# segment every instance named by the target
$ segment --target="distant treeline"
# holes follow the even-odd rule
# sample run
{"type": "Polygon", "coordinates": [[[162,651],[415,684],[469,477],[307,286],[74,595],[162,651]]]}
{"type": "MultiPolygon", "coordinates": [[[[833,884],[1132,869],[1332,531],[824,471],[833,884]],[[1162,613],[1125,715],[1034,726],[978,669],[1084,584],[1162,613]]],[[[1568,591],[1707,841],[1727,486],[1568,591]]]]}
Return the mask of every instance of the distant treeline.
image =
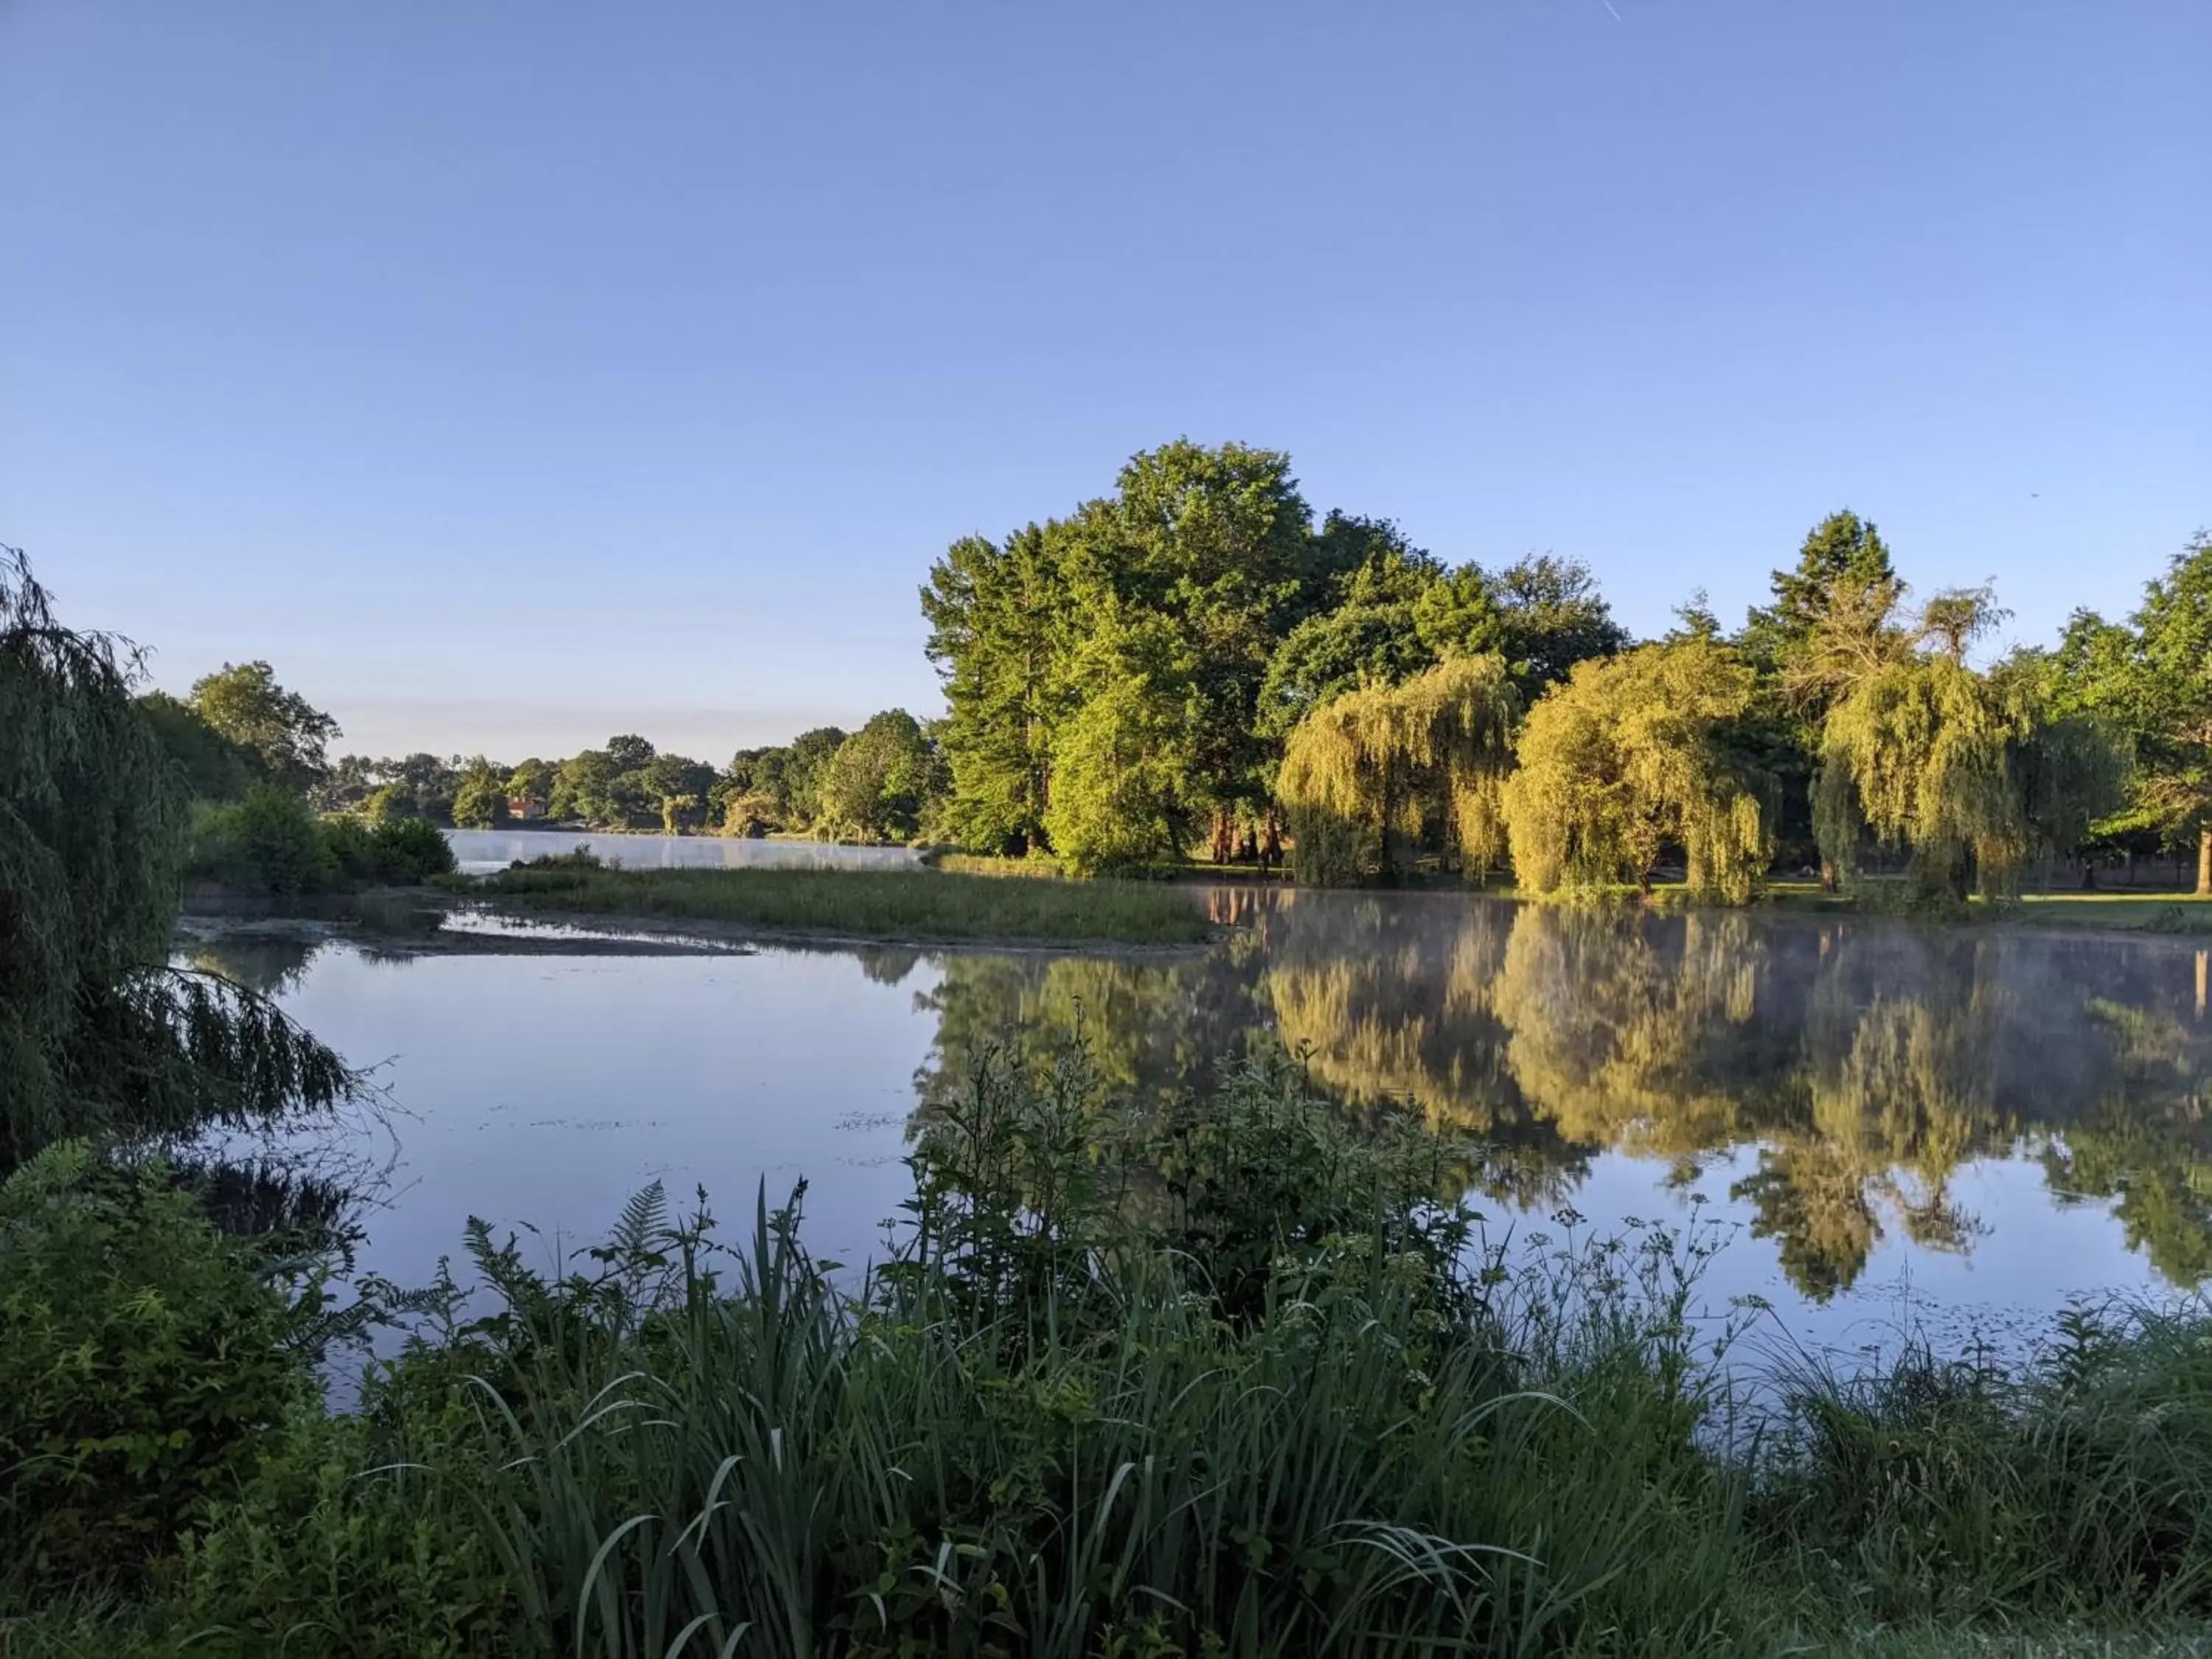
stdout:
{"type": "Polygon", "coordinates": [[[762,835],[778,831],[872,841],[911,841],[922,832],[945,792],[946,774],[933,731],[902,709],[881,712],[853,732],[832,726],[809,730],[787,744],[739,750],[723,768],[664,750],[640,735],[623,734],[562,760],[532,757],[512,766],[480,757],[441,758],[424,752],[393,760],[344,756],[315,784],[313,797],[324,808],[378,819],[419,817],[465,828],[492,828],[513,822],[571,823],[597,830],[762,835]]]}

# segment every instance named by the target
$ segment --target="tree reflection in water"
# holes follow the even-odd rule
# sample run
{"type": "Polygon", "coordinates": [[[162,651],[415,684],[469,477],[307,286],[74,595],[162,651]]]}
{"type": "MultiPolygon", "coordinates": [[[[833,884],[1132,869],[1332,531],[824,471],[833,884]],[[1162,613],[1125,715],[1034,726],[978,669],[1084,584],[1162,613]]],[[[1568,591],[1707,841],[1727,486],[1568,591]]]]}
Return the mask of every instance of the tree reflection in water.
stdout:
{"type": "Polygon", "coordinates": [[[1462,1172],[1466,1187],[1504,1203],[1549,1209],[1566,1199],[1604,1150],[1668,1161],[1686,1180],[1713,1154],[1748,1152],[1756,1165],[1731,1188],[1802,1292],[1822,1299],[1851,1285],[1891,1228],[1927,1248],[1966,1251],[1986,1230],[1950,1195],[1960,1167],[1973,1158],[2026,1157],[2039,1163],[2056,1202],[2112,1201],[2130,1243],[2176,1284],[2212,1276],[2212,1128],[2206,1124],[2212,1030],[2197,992],[2195,954],[2164,940],[2071,937],[2000,927],[1959,931],[1721,911],[1679,914],[1515,904],[1457,895],[1311,893],[1239,888],[1209,894],[1212,914],[1238,929],[1210,951],[1182,957],[949,955],[924,1003],[939,1019],[936,1048],[918,1080],[927,1110],[981,1050],[1019,1028],[1038,1042],[1085,1036],[1103,1077],[1139,1108],[1206,1087],[1223,1068],[1278,1042],[1303,1054],[1316,1085],[1360,1116],[1409,1109],[1477,1147],[1462,1172]]]}

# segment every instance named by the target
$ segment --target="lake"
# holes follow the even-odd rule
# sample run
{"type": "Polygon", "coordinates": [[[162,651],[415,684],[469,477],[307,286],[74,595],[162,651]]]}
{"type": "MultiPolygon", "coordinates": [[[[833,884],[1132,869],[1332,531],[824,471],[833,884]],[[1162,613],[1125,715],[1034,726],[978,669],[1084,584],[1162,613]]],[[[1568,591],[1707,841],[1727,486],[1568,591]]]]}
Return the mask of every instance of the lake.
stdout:
{"type": "Polygon", "coordinates": [[[593,833],[551,830],[450,830],[446,833],[462,871],[483,874],[507,867],[510,863],[585,847],[604,860],[632,868],[843,867],[888,868],[910,866],[918,858],[912,848],[850,845],[808,840],[593,833]]]}
{"type": "Polygon", "coordinates": [[[228,940],[193,954],[261,986],[356,1063],[381,1063],[391,1119],[320,1135],[319,1154],[375,1196],[362,1265],[407,1284],[427,1280],[471,1215],[540,1230],[539,1258],[595,1240],[633,1188],[658,1178],[680,1196],[703,1184],[727,1225],[748,1224],[758,1182],[778,1200],[804,1176],[808,1236],[818,1251],[851,1262],[870,1252],[908,1188],[902,1158],[910,1114],[1012,1026],[1085,1031],[1115,1089],[1139,1097],[1194,1085],[1277,1042],[1304,1053],[1316,1085],[1356,1118],[1401,1107],[1470,1141],[1462,1177],[1495,1234],[1619,1230],[1634,1219],[1707,1224],[1729,1234],[1705,1280],[1711,1308],[1762,1297],[1773,1338],[1839,1350],[1891,1344],[1907,1324],[1943,1346],[2023,1340],[2070,1297],[2186,1290],[2212,1273],[2212,1049],[2205,952],[2179,939],[1723,912],[1659,915],[1528,906],[1462,895],[1306,892],[1247,886],[1190,889],[1226,930],[1214,945],[1181,955],[768,947],[742,956],[446,955],[299,939],[228,940]]]}

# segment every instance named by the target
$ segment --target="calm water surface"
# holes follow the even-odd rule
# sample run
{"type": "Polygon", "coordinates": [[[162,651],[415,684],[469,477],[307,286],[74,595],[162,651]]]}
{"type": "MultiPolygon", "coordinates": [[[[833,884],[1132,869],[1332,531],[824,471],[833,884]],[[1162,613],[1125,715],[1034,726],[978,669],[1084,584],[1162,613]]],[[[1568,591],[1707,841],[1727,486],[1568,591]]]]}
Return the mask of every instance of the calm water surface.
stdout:
{"type": "Polygon", "coordinates": [[[884,868],[912,866],[917,855],[908,848],[853,846],[815,841],[623,834],[607,835],[554,830],[450,830],[446,833],[463,871],[481,874],[507,867],[511,863],[586,847],[606,861],[633,868],[711,867],[814,867],[884,868]]]}
{"type": "Polygon", "coordinates": [[[327,1146],[380,1188],[363,1264],[407,1284],[427,1279],[472,1213],[576,1245],[595,1239],[633,1188],[658,1177],[679,1194],[703,1183],[726,1220],[747,1220],[758,1181],[779,1198],[803,1175],[816,1249],[849,1261],[872,1249],[907,1188],[900,1158],[911,1113],[1011,1024],[1085,1029],[1115,1086],[1139,1097],[1181,1087],[1276,1042],[1304,1051],[1315,1080],[1356,1118],[1401,1104],[1475,1141],[1462,1176],[1494,1230],[1559,1234],[1565,1210],[1592,1229],[1702,1218],[1733,1235],[1707,1272],[1709,1303],[1754,1294],[1774,1304],[1776,1333],[1836,1349],[1888,1342],[1907,1319],[1944,1344],[2031,1335],[2070,1297],[2191,1288],[2212,1271],[2212,1047],[2205,954],[2181,941],[1717,913],[1668,917],[1526,907],[1455,895],[1361,895],[1194,889],[1230,931],[1211,949],[1179,957],[769,948],[742,957],[414,956],[303,943],[230,945],[200,953],[276,990],[293,1012],[358,1063],[383,1062],[396,1115],[327,1146]]]}

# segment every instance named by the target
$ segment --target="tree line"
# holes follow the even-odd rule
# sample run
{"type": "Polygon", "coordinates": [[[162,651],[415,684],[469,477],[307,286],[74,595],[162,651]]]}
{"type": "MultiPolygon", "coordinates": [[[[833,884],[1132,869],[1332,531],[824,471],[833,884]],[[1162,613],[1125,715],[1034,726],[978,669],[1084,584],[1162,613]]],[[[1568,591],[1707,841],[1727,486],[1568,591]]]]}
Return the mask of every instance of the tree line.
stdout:
{"type": "Polygon", "coordinates": [[[1850,884],[1871,867],[1901,868],[1917,891],[2006,894],[2058,860],[2188,846],[2198,853],[2200,891],[2212,892],[2212,541],[2191,541],[2125,623],[2081,612],[2053,648],[2017,647],[1986,665],[1972,659],[2007,617],[1987,586],[1912,598],[1875,526],[1846,509],[1821,519],[1739,628],[1727,631],[1698,594],[1662,639],[1636,642],[1616,622],[1586,566],[1546,554],[1496,569],[1437,558],[1388,520],[1334,511],[1316,521],[1281,452],[1178,441],[1131,459],[1110,494],[999,539],[964,537],[934,563],[920,598],[949,708],[939,737],[950,782],[940,819],[946,839],[1008,854],[1048,850],[1079,873],[1188,855],[1286,862],[1299,879],[1324,884],[1388,879],[1438,866],[1477,878],[1509,866],[1525,890],[1648,884],[1670,865],[1705,896],[1741,902],[1779,868],[1818,869],[1828,884],[1850,884]]]}
{"type": "Polygon", "coordinates": [[[866,841],[910,842],[924,833],[944,793],[945,767],[933,728],[901,708],[878,713],[853,732],[831,725],[808,730],[787,744],[738,750],[723,767],[662,750],[638,734],[617,734],[602,744],[557,760],[531,757],[512,766],[481,756],[442,757],[422,752],[390,760],[343,756],[318,781],[313,796],[323,808],[372,818],[421,817],[463,828],[491,829],[510,823],[567,823],[595,830],[759,836],[781,832],[866,841]]]}
{"type": "Polygon", "coordinates": [[[485,830],[512,822],[557,822],[599,830],[758,835],[781,831],[874,841],[912,841],[930,825],[945,792],[945,769],[934,728],[899,708],[881,712],[850,732],[832,725],[809,730],[786,744],[739,750],[723,768],[660,750],[642,736],[624,733],[566,758],[507,764],[484,757],[416,753],[395,758],[327,755],[338,724],[278,682],[267,661],[226,665],[196,682],[184,698],[154,690],[137,699],[192,798],[210,803],[238,803],[259,792],[283,792],[322,811],[390,824],[417,821],[485,830]]]}

